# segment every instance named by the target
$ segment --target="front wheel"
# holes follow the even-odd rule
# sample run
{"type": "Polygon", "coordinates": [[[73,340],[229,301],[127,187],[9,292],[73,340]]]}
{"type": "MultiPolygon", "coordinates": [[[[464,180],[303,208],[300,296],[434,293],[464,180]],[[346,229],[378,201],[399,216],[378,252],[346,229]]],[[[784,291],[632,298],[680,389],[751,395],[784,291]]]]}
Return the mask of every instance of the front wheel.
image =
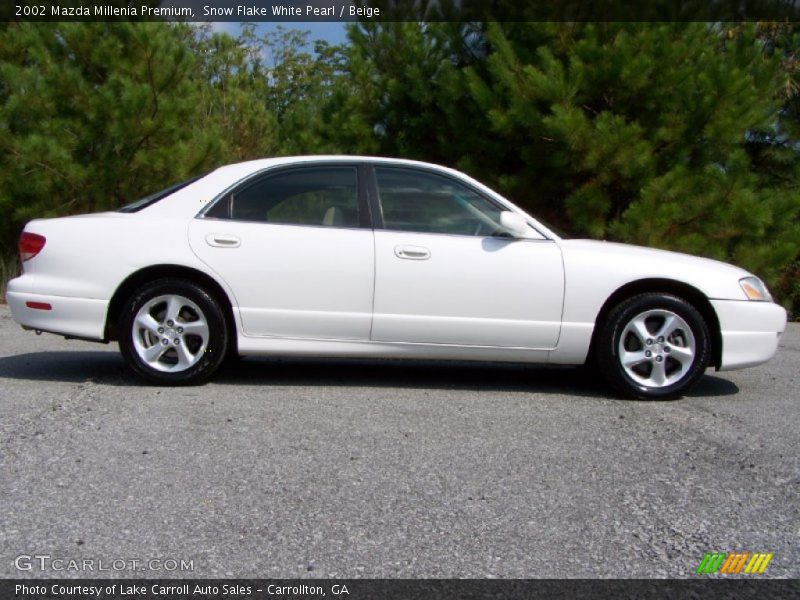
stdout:
{"type": "Polygon", "coordinates": [[[224,359],[228,345],[228,333],[224,315],[217,301],[202,288],[192,282],[178,279],[161,279],[145,285],[137,290],[123,307],[121,336],[119,342],[121,353],[132,370],[149,382],[162,385],[188,385],[200,383],[208,378],[220,365],[224,359]]]}
{"type": "Polygon", "coordinates": [[[648,293],[635,296],[616,306],[602,325],[597,340],[596,357],[601,372],[610,385],[625,396],[643,399],[665,399],[678,397],[692,386],[702,376],[710,361],[710,335],[707,324],[696,308],[681,298],[672,295],[648,293]]]}

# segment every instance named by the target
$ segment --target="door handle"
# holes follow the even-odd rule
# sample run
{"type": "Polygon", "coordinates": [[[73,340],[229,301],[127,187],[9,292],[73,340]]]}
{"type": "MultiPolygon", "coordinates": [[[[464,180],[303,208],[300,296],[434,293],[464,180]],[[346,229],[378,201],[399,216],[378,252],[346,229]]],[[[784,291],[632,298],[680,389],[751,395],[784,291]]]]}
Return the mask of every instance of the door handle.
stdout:
{"type": "Polygon", "coordinates": [[[225,248],[232,248],[239,247],[241,243],[240,239],[236,236],[228,234],[214,233],[206,235],[206,242],[211,246],[225,248]]]}
{"type": "Polygon", "coordinates": [[[431,254],[430,250],[426,248],[418,246],[410,246],[400,245],[395,247],[394,251],[396,256],[401,259],[418,260],[426,260],[430,258],[431,254]]]}

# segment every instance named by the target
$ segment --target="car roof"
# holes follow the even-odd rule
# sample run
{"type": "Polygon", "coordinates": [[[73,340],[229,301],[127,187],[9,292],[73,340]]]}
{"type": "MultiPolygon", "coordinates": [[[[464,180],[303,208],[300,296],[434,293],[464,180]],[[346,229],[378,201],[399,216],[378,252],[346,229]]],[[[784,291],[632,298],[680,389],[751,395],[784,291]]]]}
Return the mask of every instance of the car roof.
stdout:
{"type": "Polygon", "coordinates": [[[430,163],[406,159],[373,156],[351,155],[299,155],[267,158],[246,161],[222,166],[217,170],[226,170],[238,172],[245,176],[249,173],[254,173],[264,169],[278,166],[293,165],[305,163],[326,162],[371,163],[382,163],[396,165],[403,165],[437,169],[448,171],[453,171],[443,166],[430,163]]]}
{"type": "MultiPolygon", "coordinates": [[[[339,162],[352,164],[356,163],[387,164],[423,168],[444,173],[449,173],[463,179],[467,177],[463,173],[438,165],[417,161],[382,157],[339,155],[304,155],[267,158],[235,163],[221,166],[194,182],[135,214],[162,218],[177,217],[190,217],[196,215],[202,207],[227,189],[248,177],[264,170],[276,167],[320,163],[334,163],[339,162]]],[[[485,189],[478,181],[473,183],[485,189]]]]}

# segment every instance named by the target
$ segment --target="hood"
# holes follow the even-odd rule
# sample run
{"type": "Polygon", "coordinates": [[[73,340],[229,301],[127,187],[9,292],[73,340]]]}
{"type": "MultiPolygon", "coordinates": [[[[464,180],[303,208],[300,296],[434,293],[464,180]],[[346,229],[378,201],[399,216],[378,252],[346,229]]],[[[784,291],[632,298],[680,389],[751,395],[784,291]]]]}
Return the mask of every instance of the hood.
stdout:
{"type": "Polygon", "coordinates": [[[708,298],[746,300],[739,285],[739,279],[753,275],[736,266],[716,260],[675,252],[612,242],[589,240],[560,240],[559,244],[563,254],[567,279],[578,277],[590,277],[603,279],[618,287],[635,280],[646,279],[669,279],[689,284],[704,293],[708,298]]]}

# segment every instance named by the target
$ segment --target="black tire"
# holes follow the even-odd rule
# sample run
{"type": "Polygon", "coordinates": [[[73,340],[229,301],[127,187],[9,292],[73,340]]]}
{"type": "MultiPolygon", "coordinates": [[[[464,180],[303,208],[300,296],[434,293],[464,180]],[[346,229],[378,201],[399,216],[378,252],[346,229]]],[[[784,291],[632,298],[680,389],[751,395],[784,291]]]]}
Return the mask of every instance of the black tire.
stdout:
{"type": "MultiPolygon", "coordinates": [[[[120,351],[130,368],[138,375],[150,383],[169,386],[194,385],[204,382],[216,371],[225,359],[229,345],[229,332],[224,314],[217,300],[202,287],[188,280],[173,278],[163,278],[146,284],[134,292],[123,307],[120,321],[121,325],[119,340],[120,351]],[[170,326],[165,333],[149,334],[143,329],[135,334],[134,323],[138,314],[150,304],[156,316],[156,322],[161,319],[158,301],[160,297],[176,297],[187,301],[178,316],[174,321],[175,331],[170,326]],[[155,351],[158,344],[151,341],[162,335],[166,338],[175,335],[179,342],[183,340],[184,348],[194,351],[186,356],[194,357],[185,369],[179,364],[177,343],[174,349],[168,346],[160,358],[149,364],[140,354],[144,346],[151,343],[150,349],[155,351]],[[183,331],[178,325],[185,324],[188,332],[191,324],[201,320],[207,324],[207,335],[194,335],[183,331]]],[[[165,329],[166,323],[159,322],[159,331],[165,329]]],[[[163,317],[165,322],[167,306],[165,302],[163,317]]]]}
{"type": "Polygon", "coordinates": [[[707,323],[695,307],[680,297],[663,293],[645,293],[627,299],[612,309],[600,327],[594,350],[594,356],[601,375],[614,390],[626,397],[647,400],[673,399],[679,397],[697,382],[709,365],[711,354],[710,334],[707,323]],[[671,315],[678,315],[680,326],[665,340],[658,328],[667,329],[667,318],[671,315]],[[636,325],[645,323],[647,340],[639,342],[642,336],[636,325]],[[634,364],[626,368],[622,362],[621,353],[626,353],[634,364]],[[693,349],[690,357],[687,351],[693,349]]]}

